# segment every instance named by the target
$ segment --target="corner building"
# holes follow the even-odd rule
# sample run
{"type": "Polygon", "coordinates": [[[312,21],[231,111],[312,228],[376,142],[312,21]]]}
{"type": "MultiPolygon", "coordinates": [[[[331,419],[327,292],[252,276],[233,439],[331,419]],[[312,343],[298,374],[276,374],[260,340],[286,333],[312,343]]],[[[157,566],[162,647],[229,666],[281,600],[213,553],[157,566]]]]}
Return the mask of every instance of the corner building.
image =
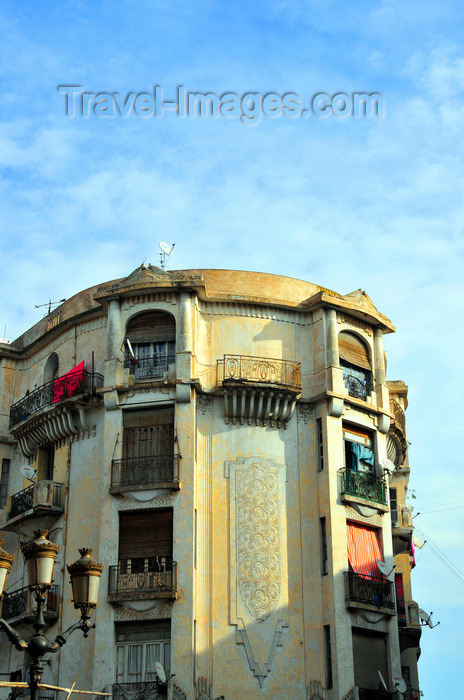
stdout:
{"type": "MultiPolygon", "coordinates": [[[[61,546],[45,613],[49,640],[77,619],[64,566],[77,558],[79,546],[93,547],[93,557],[104,564],[95,628],[86,641],[77,631],[45,668],[44,683],[112,693],[115,700],[164,697],[156,687],[155,660],[161,661],[169,678],[168,697],[184,699],[363,700],[386,697],[379,688],[379,670],[390,691],[403,677],[407,690],[402,697],[412,700],[418,692],[417,669],[420,629],[410,586],[412,524],[408,521],[405,493],[409,471],[404,419],[407,388],[402,382],[387,383],[382,337],[395,329],[362,290],[344,296],[307,282],[269,274],[222,270],[165,271],[143,265],[127,277],[88,289],[68,300],[13,342],[0,344],[1,417],[0,438],[1,461],[0,512],[5,550],[17,553],[3,601],[3,616],[24,635],[34,614],[19,544],[32,539],[34,530],[48,528],[50,539],[61,546]],[[19,468],[31,465],[37,473],[31,483],[19,468]],[[396,483],[393,523],[389,480],[396,483]]],[[[0,673],[27,669],[28,659],[10,645],[4,634],[0,636],[0,673]]]]}

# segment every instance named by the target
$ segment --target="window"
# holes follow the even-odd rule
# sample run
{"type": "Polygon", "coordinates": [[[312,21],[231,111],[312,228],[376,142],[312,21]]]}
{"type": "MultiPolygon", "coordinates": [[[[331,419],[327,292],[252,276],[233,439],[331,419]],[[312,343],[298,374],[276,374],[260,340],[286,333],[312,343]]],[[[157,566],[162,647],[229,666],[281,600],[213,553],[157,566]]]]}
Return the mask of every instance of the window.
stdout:
{"type": "Polygon", "coordinates": [[[163,570],[170,569],[172,565],[172,549],[173,519],[172,508],[148,510],[119,512],[120,523],[119,538],[119,566],[128,573],[141,572],[151,570],[163,570]]]}
{"type": "Polygon", "coordinates": [[[395,585],[396,597],[397,617],[399,626],[406,626],[406,616],[405,599],[404,592],[403,573],[395,573],[395,585]]]}
{"type": "Polygon", "coordinates": [[[324,460],[323,437],[322,419],[317,417],[316,423],[317,428],[318,450],[318,470],[321,471],[324,469],[324,460]]]}
{"type": "Polygon", "coordinates": [[[59,376],[59,359],[57,353],[53,352],[48,358],[44,368],[44,382],[47,383],[55,379],[59,376]]]}
{"type": "Polygon", "coordinates": [[[175,476],[174,451],[174,407],[165,407],[154,410],[137,410],[124,412],[123,421],[123,452],[121,480],[125,484],[149,484],[173,481],[175,476]]]}
{"type": "Polygon", "coordinates": [[[6,505],[8,494],[9,473],[10,467],[10,459],[3,458],[2,461],[1,473],[0,482],[0,508],[2,508],[6,505]]]}
{"type": "Polygon", "coordinates": [[[49,445],[38,449],[37,458],[37,476],[36,474],[37,481],[44,480],[53,481],[54,471],[55,448],[53,444],[49,445]]]}
{"type": "Polygon", "coordinates": [[[331,644],[331,638],[330,625],[324,625],[324,636],[325,658],[326,685],[326,688],[329,689],[333,687],[332,663],[331,644]]]}
{"type": "Polygon", "coordinates": [[[349,395],[365,400],[371,392],[373,388],[371,365],[368,349],[362,340],[356,335],[346,331],[342,331],[339,335],[339,348],[340,364],[343,370],[343,377],[345,386],[348,390],[349,395]]]}
{"type": "MultiPolygon", "coordinates": [[[[117,623],[116,630],[117,654],[117,684],[123,683],[138,684],[154,682],[156,679],[155,662],[160,662],[165,670],[168,679],[170,675],[170,641],[171,635],[170,620],[157,620],[157,621],[138,623],[117,623]]],[[[125,697],[123,693],[116,688],[115,697],[125,697]]]]}
{"type": "Polygon", "coordinates": [[[353,426],[343,425],[343,435],[345,443],[345,463],[346,469],[369,474],[374,474],[374,462],[373,441],[370,433],[353,426]]]}
{"type": "Polygon", "coordinates": [[[390,677],[388,672],[387,653],[387,636],[381,633],[355,628],[352,629],[353,652],[354,672],[355,684],[361,691],[366,690],[371,690],[375,693],[371,694],[358,693],[360,698],[367,698],[378,697],[379,683],[379,670],[388,686],[390,677]]]}
{"type": "Polygon", "coordinates": [[[321,575],[327,575],[328,571],[328,555],[327,540],[326,521],[326,517],[320,517],[320,528],[321,550],[321,575]]]}
{"type": "Polygon", "coordinates": [[[398,519],[398,513],[397,492],[397,488],[389,488],[390,498],[390,509],[391,515],[392,527],[398,527],[399,524],[398,519]]]}
{"type": "Polygon", "coordinates": [[[130,368],[136,379],[145,380],[162,378],[169,369],[175,362],[175,318],[170,314],[158,311],[141,314],[130,320],[126,329],[125,352],[125,366],[130,368]]]}

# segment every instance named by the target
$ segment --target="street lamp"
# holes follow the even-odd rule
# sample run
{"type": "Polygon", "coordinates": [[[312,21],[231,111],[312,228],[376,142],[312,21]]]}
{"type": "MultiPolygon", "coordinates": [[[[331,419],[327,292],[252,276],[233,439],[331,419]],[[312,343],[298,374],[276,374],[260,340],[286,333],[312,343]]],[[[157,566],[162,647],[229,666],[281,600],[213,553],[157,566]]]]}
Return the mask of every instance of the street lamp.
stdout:
{"type": "MultiPolygon", "coordinates": [[[[0,618],[0,629],[4,630],[10,641],[19,651],[27,651],[33,660],[30,669],[30,680],[31,700],[36,700],[38,686],[41,680],[44,668],[42,659],[45,654],[58,652],[65,643],[72,632],[80,628],[86,638],[95,625],[90,623],[89,611],[97,606],[98,591],[103,565],[95,562],[91,558],[92,549],[80,549],[81,558],[67,567],[71,577],[74,606],[81,611],[81,618],[62,633],[58,634],[54,642],[50,642],[44,635],[45,624],[43,610],[48,592],[52,584],[55,561],[60,547],[47,539],[48,530],[38,530],[34,532],[35,541],[21,545],[21,549],[25,558],[28,572],[29,588],[35,595],[37,609],[33,625],[35,632],[27,643],[6,621],[0,618]]],[[[7,577],[15,556],[0,549],[0,599],[3,595],[7,577]]],[[[0,539],[0,548],[4,541],[0,539]]]]}

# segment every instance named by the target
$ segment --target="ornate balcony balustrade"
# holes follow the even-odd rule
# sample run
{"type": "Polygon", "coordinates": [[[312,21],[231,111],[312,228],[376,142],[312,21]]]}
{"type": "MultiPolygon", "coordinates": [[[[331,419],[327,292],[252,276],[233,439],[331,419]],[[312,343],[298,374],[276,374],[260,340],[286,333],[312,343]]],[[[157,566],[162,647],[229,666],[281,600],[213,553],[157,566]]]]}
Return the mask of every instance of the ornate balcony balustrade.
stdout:
{"type": "Polygon", "coordinates": [[[402,432],[405,437],[406,435],[405,414],[399,403],[391,398],[390,403],[390,411],[393,415],[395,423],[402,432]]]}
{"type": "Polygon", "coordinates": [[[347,601],[365,605],[380,607],[395,610],[395,597],[393,583],[387,579],[360,575],[351,571],[345,573],[345,581],[347,601]]]}
{"type": "Polygon", "coordinates": [[[125,599],[148,598],[177,598],[177,563],[169,556],[156,556],[148,558],[139,558],[120,561],[118,565],[109,567],[109,585],[108,594],[110,600],[117,601],[125,599]]]}
{"type": "Polygon", "coordinates": [[[12,518],[31,509],[37,509],[41,508],[49,510],[57,510],[61,512],[63,510],[64,496],[64,488],[63,484],[46,480],[42,480],[36,482],[30,486],[11,496],[11,505],[9,514],[9,518],[12,518]]]}
{"type": "MultiPolygon", "coordinates": [[[[31,592],[28,587],[25,587],[14,591],[5,593],[3,600],[2,615],[5,620],[9,620],[21,616],[25,617],[29,616],[31,617],[35,614],[36,606],[34,596],[31,592]]],[[[54,617],[58,614],[58,608],[59,598],[57,585],[53,585],[48,592],[43,613],[45,617],[49,616],[54,617]]]]}
{"type": "Polygon", "coordinates": [[[301,391],[301,363],[292,361],[269,358],[226,354],[222,359],[217,361],[217,384],[234,383],[245,383],[274,385],[297,392],[301,391]]]}
{"type": "Polygon", "coordinates": [[[12,405],[10,409],[10,428],[27,420],[34,414],[46,407],[60,404],[72,397],[89,397],[94,395],[96,389],[103,387],[103,375],[96,373],[91,373],[84,370],[79,370],[65,375],[49,382],[28,393],[21,399],[12,405]]]}
{"type": "Polygon", "coordinates": [[[352,368],[347,366],[343,366],[343,376],[344,384],[350,396],[364,400],[369,396],[373,389],[372,372],[361,370],[357,368],[352,368]]]}
{"type": "Polygon", "coordinates": [[[118,683],[113,685],[113,700],[139,700],[142,698],[145,700],[156,700],[159,698],[166,698],[166,693],[161,689],[156,681],[151,682],[118,683]]]}
{"type": "Polygon", "coordinates": [[[176,359],[175,353],[170,353],[166,354],[158,354],[148,357],[135,358],[129,354],[125,354],[124,367],[130,369],[130,374],[134,375],[136,381],[145,381],[162,379],[175,365],[176,359]]]}
{"type": "Polygon", "coordinates": [[[179,479],[178,470],[178,455],[154,455],[152,456],[134,457],[112,460],[112,475],[111,488],[115,490],[126,487],[136,487],[155,488],[160,484],[170,484],[177,483],[179,479]]]}
{"type": "Polygon", "coordinates": [[[375,502],[385,506],[387,505],[387,491],[385,481],[383,477],[377,477],[372,474],[353,470],[347,468],[339,470],[340,478],[340,490],[342,495],[346,494],[369,501],[375,502]]]}

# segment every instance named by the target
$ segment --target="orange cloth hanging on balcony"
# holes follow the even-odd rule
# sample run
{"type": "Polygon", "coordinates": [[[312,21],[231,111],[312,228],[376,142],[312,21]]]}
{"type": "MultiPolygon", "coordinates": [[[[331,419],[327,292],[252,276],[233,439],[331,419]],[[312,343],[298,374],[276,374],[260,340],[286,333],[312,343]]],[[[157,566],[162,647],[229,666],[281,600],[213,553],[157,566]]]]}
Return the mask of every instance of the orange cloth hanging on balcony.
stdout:
{"type": "Polygon", "coordinates": [[[377,529],[351,522],[347,522],[348,559],[351,567],[355,573],[365,576],[381,578],[385,578],[377,566],[377,561],[383,561],[383,555],[381,550],[379,534],[377,529]]]}
{"type": "Polygon", "coordinates": [[[74,395],[78,389],[82,387],[84,380],[84,368],[85,362],[83,361],[68,372],[54,381],[53,403],[56,403],[63,399],[74,395]]]}

